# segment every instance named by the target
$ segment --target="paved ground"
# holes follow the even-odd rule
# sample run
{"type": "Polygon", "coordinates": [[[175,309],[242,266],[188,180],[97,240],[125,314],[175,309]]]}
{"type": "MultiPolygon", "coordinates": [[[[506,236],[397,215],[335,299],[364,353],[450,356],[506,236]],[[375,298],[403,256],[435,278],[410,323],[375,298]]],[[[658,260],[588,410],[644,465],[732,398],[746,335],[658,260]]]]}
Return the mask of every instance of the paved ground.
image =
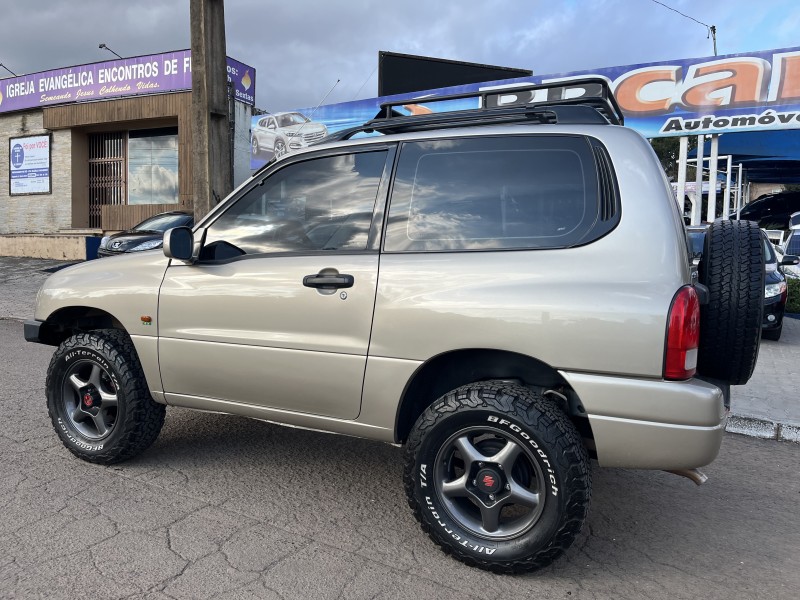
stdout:
{"type": "Polygon", "coordinates": [[[773,421],[787,425],[800,426],[800,320],[785,317],[781,339],[777,342],[762,339],[758,362],[753,376],[746,386],[737,386],[732,388],[732,405],[734,414],[751,416],[773,421]]]}
{"type": "MultiPolygon", "coordinates": [[[[34,293],[54,262],[0,259],[0,410],[5,417],[0,433],[0,598],[276,598],[632,598],[796,598],[800,583],[800,445],[727,435],[719,459],[705,470],[711,480],[701,488],[667,473],[595,469],[593,503],[588,522],[576,544],[559,563],[537,574],[516,577],[496,576],[462,566],[440,552],[420,530],[407,507],[401,487],[401,450],[384,444],[281,427],[247,419],[168,408],[165,430],[151,449],[137,459],[112,467],[95,466],[73,458],[55,437],[44,404],[44,376],[52,348],[23,342],[20,318],[30,318],[34,293]]],[[[769,403],[796,383],[798,331],[793,324],[779,343],[765,342],[755,381],[736,392],[734,403],[775,412],[769,403]]]]}
{"type": "Polygon", "coordinates": [[[406,505],[401,486],[401,450],[389,445],[280,427],[242,418],[168,409],[166,426],[157,442],[144,456],[114,467],[90,465],[72,457],[53,434],[44,404],[44,374],[52,349],[22,342],[20,323],[0,320],[0,362],[3,366],[0,409],[5,417],[0,436],[0,598],[269,598],[578,598],[796,598],[800,583],[800,515],[800,445],[727,435],[720,458],[706,469],[711,481],[699,488],[681,478],[664,473],[595,469],[593,505],[586,528],[563,560],[539,574],[514,577],[496,576],[462,566],[437,550],[421,532],[406,505]]]}

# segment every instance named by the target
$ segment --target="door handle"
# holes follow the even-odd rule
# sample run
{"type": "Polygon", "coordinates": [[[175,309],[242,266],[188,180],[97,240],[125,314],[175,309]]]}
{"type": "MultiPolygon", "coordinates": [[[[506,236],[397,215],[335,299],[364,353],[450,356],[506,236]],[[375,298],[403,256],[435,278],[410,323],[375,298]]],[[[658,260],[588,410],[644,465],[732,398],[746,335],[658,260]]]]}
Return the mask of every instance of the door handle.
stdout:
{"type": "Polygon", "coordinates": [[[330,274],[321,273],[313,275],[308,275],[303,278],[303,286],[321,289],[333,290],[341,288],[351,288],[354,284],[354,276],[347,274],[330,274]]]}

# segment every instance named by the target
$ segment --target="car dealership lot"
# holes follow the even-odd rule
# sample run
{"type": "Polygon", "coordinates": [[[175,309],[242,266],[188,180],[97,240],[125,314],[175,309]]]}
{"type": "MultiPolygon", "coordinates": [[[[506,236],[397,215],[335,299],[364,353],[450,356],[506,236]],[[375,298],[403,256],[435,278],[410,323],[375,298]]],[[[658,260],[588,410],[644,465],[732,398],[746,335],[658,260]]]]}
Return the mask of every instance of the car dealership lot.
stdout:
{"type": "MultiPolygon", "coordinates": [[[[534,576],[493,576],[453,561],[429,543],[408,511],[400,486],[402,450],[383,444],[287,428],[241,418],[168,409],[165,428],[153,447],[136,460],[106,468],[74,459],[53,434],[44,403],[44,376],[51,348],[23,342],[20,322],[3,319],[0,323],[0,361],[3,365],[0,407],[6,416],[0,435],[0,505],[4,513],[0,527],[0,597],[307,598],[427,597],[450,598],[542,597],[727,598],[731,596],[792,598],[800,582],[796,548],[800,546],[800,445],[727,435],[718,461],[705,469],[711,480],[701,488],[667,473],[594,469],[594,500],[586,527],[564,560],[534,576]]],[[[777,379],[796,383],[798,377],[780,364],[797,364],[800,321],[778,342],[765,342],[753,383],[735,390],[734,403],[745,404],[753,386],[777,386],[769,394],[784,394],[777,379]]],[[[44,262],[18,264],[0,274],[2,317],[27,316],[41,274],[30,271],[44,262]]]]}

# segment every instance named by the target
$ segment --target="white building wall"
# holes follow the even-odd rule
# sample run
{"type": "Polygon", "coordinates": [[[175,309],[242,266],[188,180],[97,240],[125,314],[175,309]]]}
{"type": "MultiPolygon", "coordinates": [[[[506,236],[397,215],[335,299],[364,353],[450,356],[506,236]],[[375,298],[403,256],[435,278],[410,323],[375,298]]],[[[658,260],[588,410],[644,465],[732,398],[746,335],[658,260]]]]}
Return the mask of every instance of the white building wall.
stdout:
{"type": "Polygon", "coordinates": [[[234,101],[234,113],[235,123],[233,145],[233,167],[234,188],[251,176],[250,161],[251,154],[250,147],[250,128],[252,113],[252,106],[241,102],[234,101]]]}
{"type": "Polygon", "coordinates": [[[9,138],[30,135],[41,135],[49,132],[43,128],[43,111],[38,109],[24,112],[0,115],[0,234],[39,233],[54,233],[71,227],[72,219],[72,146],[70,129],[52,132],[51,157],[51,193],[39,195],[10,196],[9,168],[10,152],[9,138]]]}

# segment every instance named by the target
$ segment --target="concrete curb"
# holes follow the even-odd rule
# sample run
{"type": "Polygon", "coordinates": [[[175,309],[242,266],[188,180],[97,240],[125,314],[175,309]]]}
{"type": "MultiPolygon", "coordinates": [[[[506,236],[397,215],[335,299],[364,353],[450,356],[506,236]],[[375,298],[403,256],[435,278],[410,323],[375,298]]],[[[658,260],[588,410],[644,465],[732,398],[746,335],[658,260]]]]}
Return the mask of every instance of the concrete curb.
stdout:
{"type": "Polygon", "coordinates": [[[800,443],[800,425],[787,424],[760,418],[731,414],[728,419],[726,431],[751,437],[781,441],[800,443]]]}

